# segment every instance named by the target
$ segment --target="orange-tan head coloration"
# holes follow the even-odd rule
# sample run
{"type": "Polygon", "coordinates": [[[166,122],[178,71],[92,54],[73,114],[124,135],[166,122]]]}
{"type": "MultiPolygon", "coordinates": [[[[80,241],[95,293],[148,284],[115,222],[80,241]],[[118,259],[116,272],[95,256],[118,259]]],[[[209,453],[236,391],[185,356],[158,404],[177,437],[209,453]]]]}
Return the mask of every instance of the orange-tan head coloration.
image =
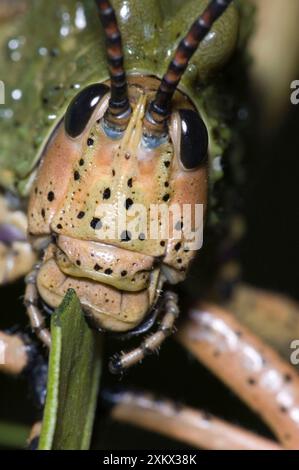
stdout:
{"type": "MultiPolygon", "coordinates": [[[[47,249],[42,266],[37,277],[38,290],[45,302],[52,307],[57,307],[68,289],[72,287],[76,290],[84,309],[98,327],[114,331],[129,331],[141,323],[157,301],[159,291],[166,280],[173,283],[183,279],[189,264],[195,253],[186,246],[183,222],[170,213],[168,225],[181,228],[181,240],[174,236],[166,237],[158,231],[158,237],[152,239],[149,227],[152,216],[151,208],[162,204],[165,209],[177,204],[181,209],[187,203],[194,209],[196,203],[206,205],[207,183],[207,160],[199,158],[195,168],[185,169],[181,153],[191,151],[182,144],[188,123],[180,110],[192,115],[198,115],[191,102],[180,91],[175,94],[168,136],[152,146],[144,136],[144,119],[147,106],[159,85],[159,80],[151,77],[131,76],[129,80],[129,96],[132,113],[126,131],[114,134],[107,128],[103,118],[108,106],[109,88],[99,99],[82,131],[71,136],[68,124],[71,120],[76,100],[70,106],[65,119],[59,126],[44,153],[33,189],[29,205],[29,231],[32,236],[53,235],[53,241],[47,249]],[[128,229],[123,233],[111,232],[112,227],[116,227],[120,210],[120,203],[128,223],[139,220],[133,209],[138,203],[145,209],[147,223],[134,237],[128,229]]],[[[166,222],[163,212],[158,212],[158,227],[166,222]]],[[[200,155],[201,149],[192,149],[200,155]]]]}

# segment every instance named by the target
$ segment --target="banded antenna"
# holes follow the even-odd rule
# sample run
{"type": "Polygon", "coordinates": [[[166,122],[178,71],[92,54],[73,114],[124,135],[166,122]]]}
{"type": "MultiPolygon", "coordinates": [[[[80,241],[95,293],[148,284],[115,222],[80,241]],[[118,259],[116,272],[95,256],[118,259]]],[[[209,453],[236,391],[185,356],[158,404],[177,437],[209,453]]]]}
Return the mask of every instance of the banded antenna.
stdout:
{"type": "Polygon", "coordinates": [[[202,14],[196,20],[192,25],[188,33],[180,42],[166,73],[163,77],[154,99],[149,105],[144,124],[146,134],[164,134],[166,131],[166,122],[170,114],[171,102],[174,94],[191,58],[198,48],[201,42],[211,29],[215,21],[223,14],[233,0],[212,0],[202,14]]]}
{"type": "Polygon", "coordinates": [[[124,57],[122,45],[121,33],[118,26],[115,12],[109,0],[95,0],[99,12],[99,16],[104,30],[106,41],[106,49],[111,85],[111,95],[108,108],[105,115],[105,122],[119,130],[124,130],[127,126],[131,113],[131,109],[128,97],[128,89],[126,75],[124,67],[124,57]]]}

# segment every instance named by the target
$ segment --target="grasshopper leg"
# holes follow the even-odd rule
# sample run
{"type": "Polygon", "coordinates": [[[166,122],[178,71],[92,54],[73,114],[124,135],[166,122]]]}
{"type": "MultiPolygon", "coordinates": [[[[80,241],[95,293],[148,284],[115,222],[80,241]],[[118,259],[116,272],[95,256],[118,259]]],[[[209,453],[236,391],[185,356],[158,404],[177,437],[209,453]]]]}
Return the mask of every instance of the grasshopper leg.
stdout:
{"type": "Polygon", "coordinates": [[[9,194],[0,194],[0,285],[12,282],[25,275],[29,272],[36,261],[36,255],[27,237],[27,219],[26,215],[19,206],[18,200],[13,196],[9,194]]]}
{"type": "Polygon", "coordinates": [[[39,265],[36,265],[34,269],[27,275],[25,280],[26,286],[24,302],[30,322],[31,327],[38,337],[47,348],[50,348],[51,344],[51,336],[49,331],[45,325],[45,319],[38,305],[38,293],[36,285],[36,279],[39,268],[39,265]]]}
{"type": "Polygon", "coordinates": [[[145,339],[142,342],[139,347],[125,353],[117,354],[110,359],[109,368],[112,373],[116,374],[120,373],[138,363],[142,361],[147,356],[156,352],[164,341],[174,330],[174,323],[179,314],[178,301],[177,295],[172,292],[168,291],[165,294],[165,312],[157,331],[150,335],[145,339]]]}

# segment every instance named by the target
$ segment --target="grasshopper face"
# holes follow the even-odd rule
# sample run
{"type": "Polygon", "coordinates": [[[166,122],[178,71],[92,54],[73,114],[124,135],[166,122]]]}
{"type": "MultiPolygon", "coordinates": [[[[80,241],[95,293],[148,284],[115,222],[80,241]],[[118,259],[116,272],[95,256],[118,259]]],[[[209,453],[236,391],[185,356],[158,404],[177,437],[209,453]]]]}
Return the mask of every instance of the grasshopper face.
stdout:
{"type": "MultiPolygon", "coordinates": [[[[179,91],[175,94],[167,134],[153,144],[144,135],[144,122],[147,105],[152,100],[160,81],[152,77],[132,75],[129,79],[129,100],[132,111],[126,130],[114,133],[105,124],[104,115],[108,107],[109,89],[107,83],[93,85],[79,94],[70,105],[65,117],[55,132],[44,153],[30,199],[28,215],[30,234],[36,236],[52,235],[54,242],[49,245],[37,278],[38,290],[44,301],[52,307],[58,306],[69,287],[76,289],[84,309],[98,327],[114,331],[128,331],[139,325],[154,306],[164,281],[174,283],[183,279],[196,250],[188,248],[187,225],[184,229],[183,208],[186,204],[194,214],[195,204],[206,206],[207,182],[207,130],[197,111],[187,97],[179,91]],[[151,233],[154,209],[157,214],[156,223],[158,230],[155,236],[151,233]],[[126,217],[126,226],[121,229],[120,213],[126,217]],[[169,225],[167,235],[164,225],[169,225]]],[[[195,222],[193,217],[190,228],[194,230],[195,222]]]]}

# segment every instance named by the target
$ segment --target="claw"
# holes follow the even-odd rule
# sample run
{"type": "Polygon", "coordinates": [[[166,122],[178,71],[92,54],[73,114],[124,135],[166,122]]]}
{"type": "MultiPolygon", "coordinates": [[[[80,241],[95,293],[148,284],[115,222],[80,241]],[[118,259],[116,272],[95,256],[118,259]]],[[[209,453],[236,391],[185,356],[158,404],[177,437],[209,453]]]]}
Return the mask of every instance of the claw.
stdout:
{"type": "Polygon", "coordinates": [[[109,365],[109,371],[113,374],[115,375],[121,373],[123,369],[122,366],[122,362],[120,354],[116,353],[110,360],[109,365]]]}

